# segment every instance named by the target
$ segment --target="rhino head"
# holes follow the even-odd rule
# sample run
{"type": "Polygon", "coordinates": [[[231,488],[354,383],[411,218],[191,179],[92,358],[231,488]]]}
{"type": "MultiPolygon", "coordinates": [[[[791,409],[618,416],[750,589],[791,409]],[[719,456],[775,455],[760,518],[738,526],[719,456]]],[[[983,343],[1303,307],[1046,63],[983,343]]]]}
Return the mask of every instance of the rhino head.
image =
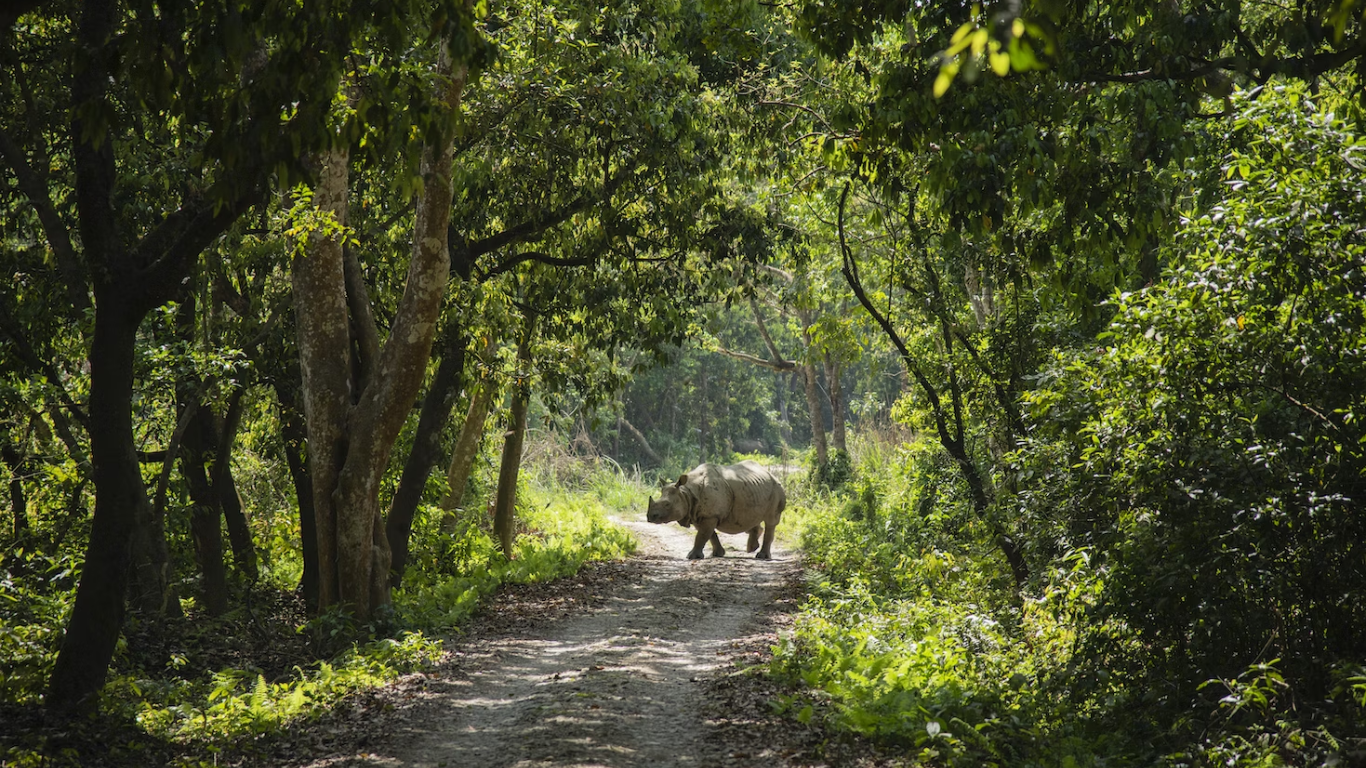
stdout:
{"type": "Polygon", "coordinates": [[[674,485],[665,484],[661,489],[661,496],[657,499],[650,497],[647,508],[647,522],[661,524],[685,520],[688,516],[691,508],[690,500],[681,489],[686,479],[686,474],[674,485]]]}

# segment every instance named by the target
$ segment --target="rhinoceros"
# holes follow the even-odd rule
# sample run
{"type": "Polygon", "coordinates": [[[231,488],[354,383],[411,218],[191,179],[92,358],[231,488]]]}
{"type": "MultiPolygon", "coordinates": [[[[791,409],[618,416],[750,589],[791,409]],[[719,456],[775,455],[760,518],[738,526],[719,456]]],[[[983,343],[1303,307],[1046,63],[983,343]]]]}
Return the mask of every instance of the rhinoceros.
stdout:
{"type": "Polygon", "coordinates": [[[725,550],[717,535],[717,531],[733,534],[748,532],[748,551],[759,549],[756,559],[771,559],[771,545],[786,502],[785,492],[780,483],[761,465],[752,460],[733,465],[702,464],[680,477],[676,483],[662,486],[660,499],[650,498],[647,509],[647,521],[658,524],[677,522],[684,527],[695,526],[697,530],[694,547],[687,555],[687,559],[702,559],[705,544],[710,540],[714,557],[724,556],[725,550]],[[762,549],[759,544],[759,531],[761,524],[764,528],[762,549]]]}

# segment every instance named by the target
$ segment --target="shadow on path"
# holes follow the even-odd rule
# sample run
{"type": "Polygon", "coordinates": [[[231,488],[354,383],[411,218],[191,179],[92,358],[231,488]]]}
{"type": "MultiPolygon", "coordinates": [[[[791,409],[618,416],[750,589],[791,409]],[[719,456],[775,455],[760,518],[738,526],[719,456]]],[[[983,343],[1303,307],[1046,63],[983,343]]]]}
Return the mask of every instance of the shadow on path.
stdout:
{"type": "Polygon", "coordinates": [[[691,546],[692,530],[621,520],[638,537],[644,568],[641,580],[615,587],[598,609],[537,626],[520,636],[477,642],[462,648],[426,687],[432,705],[416,723],[408,723],[369,752],[318,762],[314,766],[448,766],[455,767],[550,766],[699,766],[717,764],[726,747],[707,737],[713,731],[704,720],[701,681],[729,663],[733,650],[745,646],[748,635],[768,631],[759,620],[798,562],[793,554],[775,548],[775,560],[765,562],[741,554],[743,546],[734,547],[729,557],[696,561],[682,559],[691,546]]]}

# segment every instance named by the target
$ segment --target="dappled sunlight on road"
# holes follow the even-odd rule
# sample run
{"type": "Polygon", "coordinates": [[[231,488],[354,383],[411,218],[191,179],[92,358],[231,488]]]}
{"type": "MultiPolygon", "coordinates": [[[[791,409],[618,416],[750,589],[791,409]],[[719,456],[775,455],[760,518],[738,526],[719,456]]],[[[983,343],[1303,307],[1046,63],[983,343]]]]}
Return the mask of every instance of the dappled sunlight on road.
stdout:
{"type": "Polygon", "coordinates": [[[621,520],[640,540],[645,575],[638,582],[615,587],[600,608],[534,629],[525,635],[465,648],[428,688],[436,706],[416,724],[409,724],[373,752],[314,765],[389,766],[687,766],[715,764],[719,746],[708,742],[697,681],[715,673],[739,646],[796,561],[789,553],[775,549],[774,561],[757,561],[727,540],[732,556],[695,561],[682,559],[691,546],[692,530],[621,520]]]}

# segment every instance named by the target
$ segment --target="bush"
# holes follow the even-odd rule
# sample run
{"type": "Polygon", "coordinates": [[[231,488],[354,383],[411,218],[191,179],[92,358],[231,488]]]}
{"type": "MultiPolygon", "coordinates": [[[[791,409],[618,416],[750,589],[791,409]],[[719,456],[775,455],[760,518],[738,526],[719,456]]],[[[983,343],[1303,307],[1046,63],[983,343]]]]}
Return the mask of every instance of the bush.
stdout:
{"type": "Polygon", "coordinates": [[[34,705],[40,700],[57,654],[66,618],[74,601],[78,572],[71,555],[55,558],[21,548],[0,555],[0,702],[34,705]]]}
{"type": "Polygon", "coordinates": [[[1168,257],[1176,264],[1162,283],[1114,298],[1116,315],[1102,349],[1060,356],[1029,401],[1041,431],[1017,461],[1033,488],[1022,497],[1024,514],[1057,537],[1054,548],[1091,547],[1107,574],[1105,592],[1090,623],[1096,628],[1118,624],[1139,636],[1142,654],[1115,653],[1108,630],[1100,629],[1089,641],[1098,666],[1121,670],[1177,709],[1186,706],[1210,677],[1233,678],[1250,666],[1279,656],[1281,673],[1305,696],[1327,696],[1335,663],[1359,660],[1366,646],[1366,570],[1361,566],[1366,520],[1360,512],[1366,473],[1366,203],[1366,183],[1358,170],[1366,154],[1346,127],[1286,92],[1253,102],[1235,123],[1223,171],[1231,187],[1225,200],[1187,221],[1168,257]]]}

